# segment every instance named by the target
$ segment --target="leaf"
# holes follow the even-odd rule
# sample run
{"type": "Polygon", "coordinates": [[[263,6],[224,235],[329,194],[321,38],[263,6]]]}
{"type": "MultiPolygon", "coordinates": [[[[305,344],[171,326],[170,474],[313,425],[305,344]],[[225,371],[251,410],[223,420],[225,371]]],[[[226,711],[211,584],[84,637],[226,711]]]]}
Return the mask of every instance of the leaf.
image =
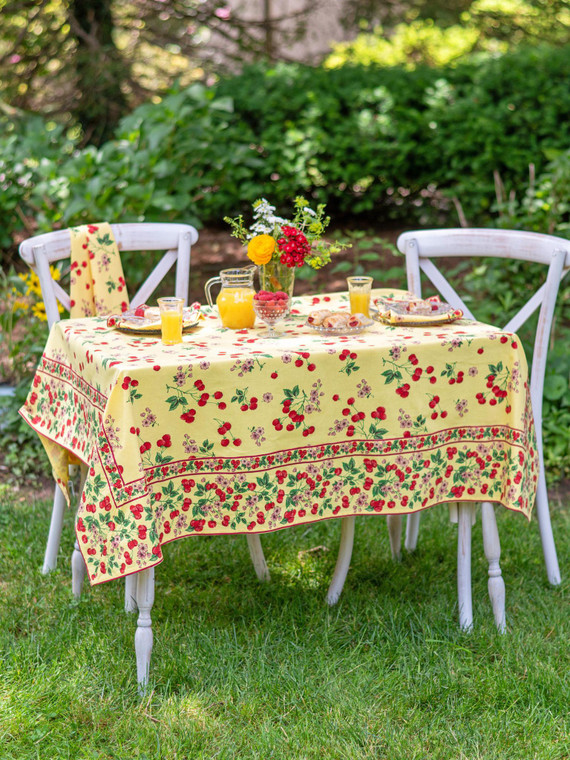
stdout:
{"type": "Polygon", "coordinates": [[[551,401],[556,401],[562,398],[568,392],[569,388],[568,380],[563,376],[558,374],[550,375],[545,378],[544,389],[544,396],[551,401]]]}
{"type": "Polygon", "coordinates": [[[381,374],[386,378],[385,383],[386,384],[392,383],[395,380],[399,380],[403,377],[399,370],[386,370],[381,374]]]}
{"type": "Polygon", "coordinates": [[[173,123],[170,122],[165,124],[160,124],[152,127],[147,135],[149,150],[154,151],[164,142],[166,138],[172,131],[173,127],[173,123]]]}
{"type": "Polygon", "coordinates": [[[170,396],[166,401],[169,405],[169,411],[175,410],[178,406],[182,405],[183,406],[189,404],[186,398],[182,396],[170,396]]]}
{"type": "Polygon", "coordinates": [[[356,470],[356,467],[354,458],[351,458],[348,462],[344,462],[343,465],[343,470],[348,474],[354,474],[356,470]]]}
{"type": "Polygon", "coordinates": [[[370,253],[364,253],[359,256],[359,259],[363,261],[378,261],[381,257],[378,253],[372,252],[368,252],[370,253]]]}
{"type": "Polygon", "coordinates": [[[348,261],[341,261],[334,266],[332,270],[333,273],[340,272],[347,272],[353,270],[353,263],[348,261]]]}

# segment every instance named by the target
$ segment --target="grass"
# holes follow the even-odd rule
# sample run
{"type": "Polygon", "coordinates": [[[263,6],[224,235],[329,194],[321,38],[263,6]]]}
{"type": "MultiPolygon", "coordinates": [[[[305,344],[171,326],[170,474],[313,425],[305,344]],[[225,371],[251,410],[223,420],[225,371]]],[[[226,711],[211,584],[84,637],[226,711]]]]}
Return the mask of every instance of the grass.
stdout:
{"type": "Polygon", "coordinates": [[[195,538],[169,544],[157,573],[157,592],[153,615],[155,639],[151,670],[151,694],[141,700],[137,694],[133,640],[136,618],[123,612],[122,582],[87,589],[78,603],[71,598],[68,561],[72,548],[72,518],[68,514],[58,570],[45,577],[39,574],[50,509],[48,502],[27,503],[5,489],[0,494],[0,760],[116,759],[187,760],[218,758],[369,759],[561,760],[570,757],[570,629],[569,602],[570,509],[558,507],[553,516],[564,581],[555,589],[546,582],[537,525],[503,509],[497,510],[506,584],[508,633],[502,636],[495,631],[486,590],[486,564],[482,555],[480,520],[474,528],[473,543],[474,632],[466,635],[458,630],[455,573],[456,529],[449,524],[445,508],[429,510],[422,520],[418,551],[397,565],[390,560],[386,527],[382,518],[359,519],[352,566],[340,603],[330,610],[324,601],[338,546],[340,523],[333,521],[267,535],[262,540],[273,580],[265,586],[256,581],[244,538],[195,538]]]}

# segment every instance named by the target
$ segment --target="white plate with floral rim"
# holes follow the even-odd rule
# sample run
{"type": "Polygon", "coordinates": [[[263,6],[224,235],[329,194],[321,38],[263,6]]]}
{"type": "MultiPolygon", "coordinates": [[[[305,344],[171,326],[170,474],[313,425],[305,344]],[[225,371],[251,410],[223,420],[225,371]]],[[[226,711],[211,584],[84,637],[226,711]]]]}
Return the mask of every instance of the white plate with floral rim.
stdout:
{"type": "MultiPolygon", "coordinates": [[[[161,327],[160,312],[158,307],[143,307],[129,310],[120,315],[114,315],[109,317],[107,321],[107,325],[124,332],[140,334],[156,335],[161,334],[161,327]]],[[[183,330],[196,326],[200,320],[201,316],[199,305],[193,304],[183,309],[183,330]]]]}

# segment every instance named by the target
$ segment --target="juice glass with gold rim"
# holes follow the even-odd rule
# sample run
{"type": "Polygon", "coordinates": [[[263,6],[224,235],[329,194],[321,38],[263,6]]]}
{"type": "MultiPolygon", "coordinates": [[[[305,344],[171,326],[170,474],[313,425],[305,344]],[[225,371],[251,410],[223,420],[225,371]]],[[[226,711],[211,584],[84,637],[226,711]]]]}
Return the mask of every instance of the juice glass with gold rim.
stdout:
{"type": "Polygon", "coordinates": [[[373,278],[368,276],[353,276],[347,278],[350,306],[350,310],[352,314],[360,313],[368,317],[370,316],[369,308],[370,306],[371,290],[373,278]]]}
{"type": "Polygon", "coordinates": [[[170,297],[158,298],[161,321],[162,342],[166,345],[174,345],[182,342],[183,310],[183,306],[184,302],[182,298],[170,297]]]}

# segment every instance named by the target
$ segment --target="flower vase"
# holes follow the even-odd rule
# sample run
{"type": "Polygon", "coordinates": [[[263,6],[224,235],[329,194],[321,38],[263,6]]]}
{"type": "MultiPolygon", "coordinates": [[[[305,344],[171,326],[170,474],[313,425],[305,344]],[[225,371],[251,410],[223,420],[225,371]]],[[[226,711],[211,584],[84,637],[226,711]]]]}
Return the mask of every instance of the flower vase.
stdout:
{"type": "Polygon", "coordinates": [[[295,276],[295,268],[283,264],[277,259],[273,259],[267,263],[258,267],[260,289],[270,292],[282,291],[288,295],[291,303],[293,295],[295,276]]]}

